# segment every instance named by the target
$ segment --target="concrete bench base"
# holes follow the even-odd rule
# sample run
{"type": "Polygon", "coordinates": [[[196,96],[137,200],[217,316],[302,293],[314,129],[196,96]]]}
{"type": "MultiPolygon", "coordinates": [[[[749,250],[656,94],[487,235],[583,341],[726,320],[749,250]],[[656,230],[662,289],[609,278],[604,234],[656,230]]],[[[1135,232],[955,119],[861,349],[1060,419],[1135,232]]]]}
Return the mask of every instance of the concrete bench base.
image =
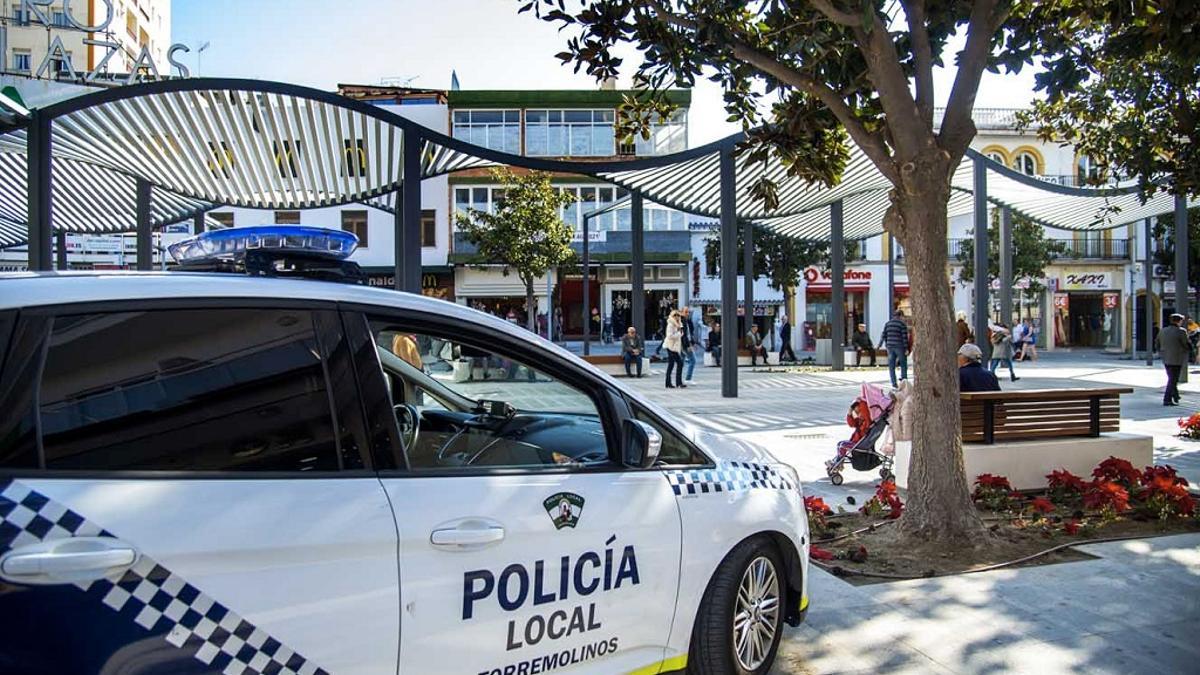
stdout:
{"type": "MultiPolygon", "coordinates": [[[[703,365],[706,367],[716,367],[716,362],[711,352],[704,352],[703,365]]],[[[767,365],[779,365],[779,352],[767,352],[767,365]]],[[[751,359],[749,355],[743,355],[739,353],[738,362],[738,366],[751,366],[751,359]]],[[[763,363],[760,358],[759,363],[763,363]]]]}
{"type": "MultiPolygon", "coordinates": [[[[1065,469],[1088,480],[1094,468],[1102,461],[1112,456],[1128,460],[1138,469],[1153,464],[1153,439],[1149,436],[1124,433],[1108,433],[1095,438],[1083,437],[1001,442],[990,445],[972,443],[963,445],[964,461],[968,483],[972,485],[977,476],[985,473],[1006,476],[1015,490],[1032,490],[1046,487],[1046,476],[1054,470],[1065,469]]],[[[911,443],[896,443],[895,470],[897,487],[907,488],[911,443]]]]}
{"type": "MultiPolygon", "coordinates": [[[[606,360],[592,364],[598,369],[606,373],[616,376],[625,376],[624,361],[613,362],[606,360]]],[[[642,371],[643,375],[648,375],[651,371],[651,359],[642,357],[642,371]]],[[[636,376],[636,363],[630,365],[631,372],[636,376]]],[[[665,362],[663,366],[665,369],[665,362]]]]}

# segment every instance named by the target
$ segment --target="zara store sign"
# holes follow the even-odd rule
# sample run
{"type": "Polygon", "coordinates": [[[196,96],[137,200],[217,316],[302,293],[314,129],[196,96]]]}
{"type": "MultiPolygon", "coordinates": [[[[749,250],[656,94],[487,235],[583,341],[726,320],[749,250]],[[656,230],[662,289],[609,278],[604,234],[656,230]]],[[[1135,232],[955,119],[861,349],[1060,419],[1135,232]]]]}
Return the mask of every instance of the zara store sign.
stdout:
{"type": "MultiPolygon", "coordinates": [[[[115,15],[113,0],[99,0],[104,12],[104,20],[90,25],[91,16],[81,21],[76,15],[72,0],[61,0],[62,11],[50,7],[58,0],[19,0],[19,4],[14,5],[14,16],[20,26],[41,26],[48,30],[51,37],[46,54],[35,70],[29,70],[36,78],[68,73],[84,82],[89,82],[104,74],[111,59],[121,51],[121,44],[108,38],[113,34],[109,30],[115,15]],[[62,32],[77,32],[91,35],[82,39],[83,45],[97,48],[102,57],[90,71],[76,68],[71,54],[62,42],[62,32]]],[[[131,66],[124,81],[131,83],[140,79],[158,79],[160,75],[148,45],[141,45],[141,49],[131,66]]],[[[190,70],[176,59],[176,54],[191,51],[186,45],[177,43],[170,46],[167,52],[167,61],[180,77],[189,77],[190,70]]],[[[8,25],[0,25],[0,72],[8,72],[9,65],[6,60],[8,53],[8,25]]],[[[92,7],[97,0],[83,0],[81,6],[92,7]]]]}

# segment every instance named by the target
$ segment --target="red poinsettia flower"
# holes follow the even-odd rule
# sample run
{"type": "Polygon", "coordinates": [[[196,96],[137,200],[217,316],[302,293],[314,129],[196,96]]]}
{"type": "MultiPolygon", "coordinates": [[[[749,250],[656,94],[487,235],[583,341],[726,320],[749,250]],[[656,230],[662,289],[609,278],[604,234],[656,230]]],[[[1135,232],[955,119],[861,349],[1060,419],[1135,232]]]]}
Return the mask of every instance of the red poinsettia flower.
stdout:
{"type": "Polygon", "coordinates": [[[1084,507],[1093,510],[1101,510],[1109,508],[1116,512],[1127,511],[1129,504],[1129,495],[1127,490],[1116,482],[1098,479],[1093,481],[1084,495],[1084,507]]]}
{"type": "Polygon", "coordinates": [[[983,488],[1001,489],[1008,493],[1012,491],[1011,485],[1006,477],[1002,476],[985,473],[977,476],[976,485],[983,488]]]}
{"type": "Polygon", "coordinates": [[[1049,489],[1054,490],[1073,491],[1081,493],[1085,490],[1086,484],[1084,480],[1078,476],[1064,469],[1053,471],[1046,476],[1049,489]]]}
{"type": "Polygon", "coordinates": [[[816,546],[810,546],[810,558],[814,560],[821,560],[825,561],[834,559],[834,553],[816,546]]]}
{"type": "Polygon", "coordinates": [[[1127,460],[1110,456],[1109,458],[1101,462],[1093,472],[1093,478],[1118,483],[1127,489],[1136,486],[1141,478],[1141,473],[1127,460]]]}
{"type": "Polygon", "coordinates": [[[829,515],[833,513],[832,509],[825,503],[821,497],[815,496],[806,496],[804,499],[804,504],[807,511],[814,514],[829,515]]]}
{"type": "Polygon", "coordinates": [[[1063,522],[1063,532],[1069,535],[1073,535],[1078,532],[1080,525],[1080,520],[1074,519],[1063,522]]]}
{"type": "Polygon", "coordinates": [[[1191,515],[1195,510],[1195,501],[1188,491],[1186,485],[1177,483],[1166,476],[1155,476],[1146,487],[1146,500],[1159,502],[1170,506],[1172,511],[1183,516],[1191,515]]]}
{"type": "Polygon", "coordinates": [[[1141,475],[1141,481],[1143,486],[1148,486],[1157,478],[1161,477],[1182,485],[1186,487],[1189,483],[1185,478],[1178,476],[1175,468],[1169,465],[1146,466],[1141,475]]]}
{"type": "Polygon", "coordinates": [[[1044,497],[1036,497],[1030,501],[1030,507],[1036,512],[1044,514],[1049,513],[1055,510],[1054,504],[1048,499],[1044,497]]]}

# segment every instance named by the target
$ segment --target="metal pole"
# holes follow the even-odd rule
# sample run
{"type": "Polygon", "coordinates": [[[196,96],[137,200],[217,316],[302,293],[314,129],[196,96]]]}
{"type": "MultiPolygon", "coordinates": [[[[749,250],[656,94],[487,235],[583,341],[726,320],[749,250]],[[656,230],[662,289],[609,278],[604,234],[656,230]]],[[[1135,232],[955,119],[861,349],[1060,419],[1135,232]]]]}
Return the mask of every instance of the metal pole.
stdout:
{"type": "Polygon", "coordinates": [[[986,339],[990,312],[989,286],[987,276],[988,271],[987,200],[987,187],[986,166],[983,159],[973,159],[974,260],[974,331],[976,338],[976,343],[983,351],[985,358],[990,358],[991,348],[990,341],[986,339]]]}
{"type": "Polygon", "coordinates": [[[56,269],[60,271],[67,270],[68,266],[67,255],[66,236],[65,232],[60,231],[55,234],[56,269]]]}
{"type": "Polygon", "coordinates": [[[202,212],[195,214],[193,220],[192,231],[194,235],[202,234],[206,228],[206,214],[202,212]]]}
{"type": "Polygon", "coordinates": [[[421,293],[421,251],[420,228],[421,192],[421,169],[420,152],[424,140],[416,129],[404,129],[403,134],[403,179],[401,190],[403,199],[398,199],[397,210],[401,225],[397,247],[398,272],[402,273],[403,280],[398,273],[397,283],[401,289],[413,293],[421,293]]]}
{"type": "Polygon", "coordinates": [[[402,188],[394,191],[393,223],[394,237],[393,288],[398,291],[405,291],[404,282],[405,275],[404,260],[404,253],[405,249],[404,236],[403,207],[404,197],[402,188]]]}
{"type": "Polygon", "coordinates": [[[895,309],[895,240],[891,233],[889,232],[885,234],[888,251],[887,257],[888,289],[888,303],[887,314],[885,321],[889,320],[894,315],[895,309]]]}
{"type": "Polygon", "coordinates": [[[1011,210],[1007,207],[1002,207],[1000,217],[999,274],[1000,286],[1000,315],[1003,322],[1012,328],[1013,322],[1013,291],[1012,220],[1011,210]]]}
{"type": "Polygon", "coordinates": [[[632,192],[630,206],[631,215],[632,255],[632,275],[631,306],[632,324],[639,335],[646,339],[645,312],[645,273],[644,220],[643,196],[638,192],[632,192]]]}
{"type": "Polygon", "coordinates": [[[754,254],[753,241],[754,236],[753,225],[752,221],[746,221],[742,224],[743,242],[743,281],[744,315],[746,319],[745,330],[748,334],[754,322],[754,303],[753,294],[754,272],[753,258],[754,254]]]}
{"type": "Polygon", "coordinates": [[[845,300],[844,285],[845,271],[843,229],[843,201],[839,200],[830,204],[831,233],[830,238],[831,266],[831,364],[834,371],[844,371],[845,323],[845,300]]]}
{"type": "Polygon", "coordinates": [[[153,266],[153,231],[151,221],[151,205],[152,185],[148,180],[139,178],[136,182],[136,269],[140,271],[150,271],[153,266]]]}
{"type": "Polygon", "coordinates": [[[51,270],[52,202],[52,137],[51,120],[38,111],[33,111],[27,134],[27,198],[29,239],[28,246],[28,268],[33,271],[51,270]]]}
{"type": "Polygon", "coordinates": [[[1144,274],[1145,287],[1144,304],[1144,328],[1146,360],[1146,365],[1152,366],[1154,353],[1153,331],[1154,319],[1152,286],[1153,276],[1152,272],[1154,244],[1153,233],[1153,219],[1147,218],[1144,225],[1145,237],[1145,251],[1144,274]]]}
{"type": "MultiPolygon", "coordinates": [[[[1186,199],[1183,195],[1176,195],[1174,204],[1175,226],[1175,259],[1174,263],[1176,288],[1175,293],[1175,312],[1189,317],[1189,282],[1188,260],[1190,249],[1187,206],[1186,199]]],[[[1180,370],[1179,382],[1184,383],[1188,382],[1189,363],[1185,363],[1184,367],[1180,370]]]]}
{"type": "Polygon", "coordinates": [[[582,218],[582,244],[583,248],[582,263],[582,273],[583,323],[583,355],[590,355],[590,253],[589,228],[590,214],[584,214],[582,218]]]}
{"type": "Polygon", "coordinates": [[[546,276],[547,284],[547,333],[546,338],[550,341],[554,342],[554,309],[552,305],[553,299],[553,276],[557,272],[553,269],[548,271],[546,276]]]}
{"type": "Polygon", "coordinates": [[[739,337],[737,333],[737,235],[735,162],[732,147],[721,149],[719,170],[720,186],[721,295],[722,397],[736,398],[738,394],[738,379],[737,374],[739,337]]]}

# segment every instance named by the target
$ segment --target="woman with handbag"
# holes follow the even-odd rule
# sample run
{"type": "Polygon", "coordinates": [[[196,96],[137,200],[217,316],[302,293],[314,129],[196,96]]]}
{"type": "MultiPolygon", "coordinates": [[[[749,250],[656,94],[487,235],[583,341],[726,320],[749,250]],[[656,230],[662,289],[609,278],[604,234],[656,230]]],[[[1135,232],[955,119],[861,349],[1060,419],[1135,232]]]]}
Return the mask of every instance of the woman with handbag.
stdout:
{"type": "Polygon", "coordinates": [[[677,310],[672,310],[666,322],[666,333],[662,345],[667,350],[668,365],[666,373],[666,388],[686,388],[682,381],[684,363],[682,354],[683,348],[682,342],[683,332],[681,313],[677,310]],[[675,376],[675,383],[672,385],[672,371],[675,376]]]}

